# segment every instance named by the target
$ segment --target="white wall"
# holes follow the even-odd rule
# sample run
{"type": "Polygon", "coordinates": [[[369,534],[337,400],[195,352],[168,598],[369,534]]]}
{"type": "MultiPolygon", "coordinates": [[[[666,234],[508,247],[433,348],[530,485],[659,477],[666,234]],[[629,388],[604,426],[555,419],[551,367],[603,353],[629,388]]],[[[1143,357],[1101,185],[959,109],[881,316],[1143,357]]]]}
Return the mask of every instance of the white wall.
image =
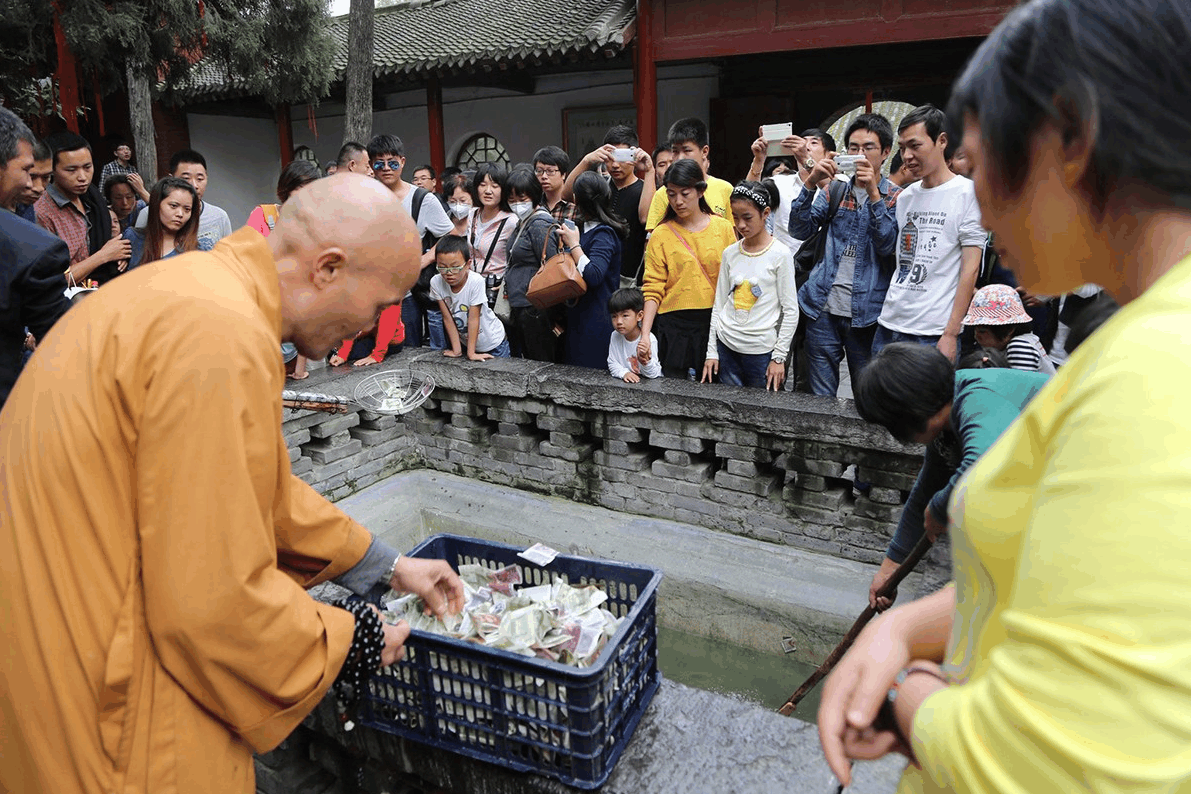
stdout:
{"type": "MultiPolygon", "coordinates": [[[[563,109],[592,106],[633,104],[631,70],[609,70],[539,77],[532,96],[495,88],[446,88],[443,93],[444,136],[448,163],[452,163],[461,146],[474,134],[484,132],[495,136],[507,149],[512,162],[528,161],[540,146],[563,143],[563,109]]],[[[661,139],[673,121],[686,115],[708,119],[710,99],[718,93],[718,69],[710,64],[660,67],[658,77],[659,126],[656,139],[661,139]]],[[[374,113],[373,133],[391,132],[404,140],[408,169],[430,160],[428,122],[423,89],[387,95],[381,100],[387,109],[374,113]]],[[[311,146],[322,163],[334,157],[343,141],[343,105],[328,103],[316,109],[317,140],[304,110],[296,108],[292,119],[294,144],[311,146]]]]}
{"type": "MultiPolygon", "coordinates": [[[[496,88],[449,88],[444,90],[444,134],[448,163],[452,163],[460,148],[473,134],[484,132],[495,136],[506,148],[513,163],[530,160],[537,149],[547,144],[563,145],[563,109],[605,105],[632,105],[631,70],[609,70],[539,77],[532,96],[496,88]]],[[[207,157],[211,183],[208,198],[228,212],[237,228],[257,204],[274,200],[276,181],[280,171],[277,130],[273,120],[189,114],[192,146],[207,157]]],[[[710,99],[718,93],[718,69],[710,64],[660,67],[658,77],[658,140],[662,139],[670,124],[680,117],[695,116],[708,120],[710,99]]],[[[385,108],[373,114],[373,133],[393,133],[402,138],[407,153],[407,181],[416,165],[430,161],[428,121],[424,89],[386,95],[379,100],[385,108]]],[[[295,146],[307,145],[315,152],[321,164],[336,157],[344,137],[344,105],[329,102],[317,107],[313,129],[305,107],[294,108],[290,121],[295,146]]]]}
{"type": "Polygon", "coordinates": [[[276,186],[280,171],[280,158],[277,127],[274,120],[223,116],[188,114],[191,147],[203,155],[207,162],[209,183],[205,198],[228,213],[234,230],[243,225],[256,204],[276,202],[276,186]]]}

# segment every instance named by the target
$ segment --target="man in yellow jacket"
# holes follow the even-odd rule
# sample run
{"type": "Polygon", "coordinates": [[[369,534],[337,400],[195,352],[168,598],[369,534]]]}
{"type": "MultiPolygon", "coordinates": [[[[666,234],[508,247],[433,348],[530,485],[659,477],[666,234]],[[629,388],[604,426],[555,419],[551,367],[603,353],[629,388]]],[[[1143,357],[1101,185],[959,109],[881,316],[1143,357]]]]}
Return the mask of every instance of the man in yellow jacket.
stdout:
{"type": "MultiPolygon", "coordinates": [[[[355,621],[349,612],[311,600],[303,588],[332,578],[361,593],[381,579],[424,596],[439,614],[461,608],[462,585],[445,562],[400,558],[292,474],[280,428],[284,377],[278,344],[288,340],[309,358],[321,358],[401,298],[417,277],[420,247],[413,224],[387,189],[358,175],[343,175],[316,182],[295,195],[272,237],[244,228],[208,253],[191,253],[120,277],[71,310],[44,340],[0,413],[0,621],[0,792],[253,792],[252,753],[273,748],[311,711],[332,685],[352,646],[355,621]]],[[[384,662],[397,660],[409,627],[385,627],[384,662]]]]}

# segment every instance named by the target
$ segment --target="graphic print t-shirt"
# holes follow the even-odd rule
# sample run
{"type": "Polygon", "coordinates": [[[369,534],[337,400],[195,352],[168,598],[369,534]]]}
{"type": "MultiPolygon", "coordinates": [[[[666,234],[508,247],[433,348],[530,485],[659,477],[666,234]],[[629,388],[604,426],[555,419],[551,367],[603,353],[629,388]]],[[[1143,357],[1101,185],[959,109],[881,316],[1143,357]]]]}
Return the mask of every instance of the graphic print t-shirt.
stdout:
{"type": "Polygon", "coordinates": [[[961,176],[955,176],[944,184],[926,190],[917,182],[901,192],[896,207],[899,235],[896,249],[897,265],[879,319],[881,325],[892,330],[917,335],[941,335],[945,328],[953,306],[961,268],[961,249],[965,246],[983,247],[986,238],[971,180],[961,176]]]}
{"type": "Polygon", "coordinates": [[[479,332],[475,347],[476,353],[487,353],[499,346],[505,337],[502,323],[488,306],[485,287],[485,279],[473,271],[468,271],[467,281],[458,293],[454,293],[441,275],[436,275],[432,278],[430,288],[431,300],[443,300],[447,305],[459,335],[462,351],[466,353],[467,345],[468,317],[470,306],[480,306],[479,332]]]}

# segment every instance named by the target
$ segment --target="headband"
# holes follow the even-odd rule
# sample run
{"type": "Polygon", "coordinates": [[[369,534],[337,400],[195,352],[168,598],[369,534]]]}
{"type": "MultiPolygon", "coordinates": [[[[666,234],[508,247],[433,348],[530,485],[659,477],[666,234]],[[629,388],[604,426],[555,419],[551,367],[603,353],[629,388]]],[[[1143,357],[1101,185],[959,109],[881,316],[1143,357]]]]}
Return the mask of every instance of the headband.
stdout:
{"type": "Polygon", "coordinates": [[[770,208],[770,197],[765,195],[758,191],[741,185],[734,188],[731,194],[731,199],[738,197],[746,198],[762,209],[770,208]]]}

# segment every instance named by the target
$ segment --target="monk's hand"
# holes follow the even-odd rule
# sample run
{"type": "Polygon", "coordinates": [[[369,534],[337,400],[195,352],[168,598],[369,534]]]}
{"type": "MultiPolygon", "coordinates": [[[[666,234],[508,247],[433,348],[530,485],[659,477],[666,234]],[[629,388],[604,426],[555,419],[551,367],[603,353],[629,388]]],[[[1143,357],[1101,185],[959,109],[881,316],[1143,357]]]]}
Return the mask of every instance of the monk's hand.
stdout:
{"type": "Polygon", "coordinates": [[[822,694],[817,720],[820,740],[826,761],[840,782],[846,786],[851,783],[851,758],[871,758],[899,748],[896,734],[874,725],[878,712],[898,674],[910,660],[910,645],[894,619],[895,610],[878,618],[868,625],[826,681],[822,694]]]}
{"type": "Polygon", "coordinates": [[[400,661],[405,655],[404,645],[410,634],[412,628],[403,620],[394,625],[383,623],[384,643],[381,655],[381,666],[386,667],[400,661]]]}
{"type": "Polygon", "coordinates": [[[462,611],[465,597],[462,581],[446,561],[425,559],[402,556],[397,562],[390,584],[395,591],[415,593],[425,601],[427,614],[433,614],[441,620],[448,615],[458,614],[462,611]]]}

